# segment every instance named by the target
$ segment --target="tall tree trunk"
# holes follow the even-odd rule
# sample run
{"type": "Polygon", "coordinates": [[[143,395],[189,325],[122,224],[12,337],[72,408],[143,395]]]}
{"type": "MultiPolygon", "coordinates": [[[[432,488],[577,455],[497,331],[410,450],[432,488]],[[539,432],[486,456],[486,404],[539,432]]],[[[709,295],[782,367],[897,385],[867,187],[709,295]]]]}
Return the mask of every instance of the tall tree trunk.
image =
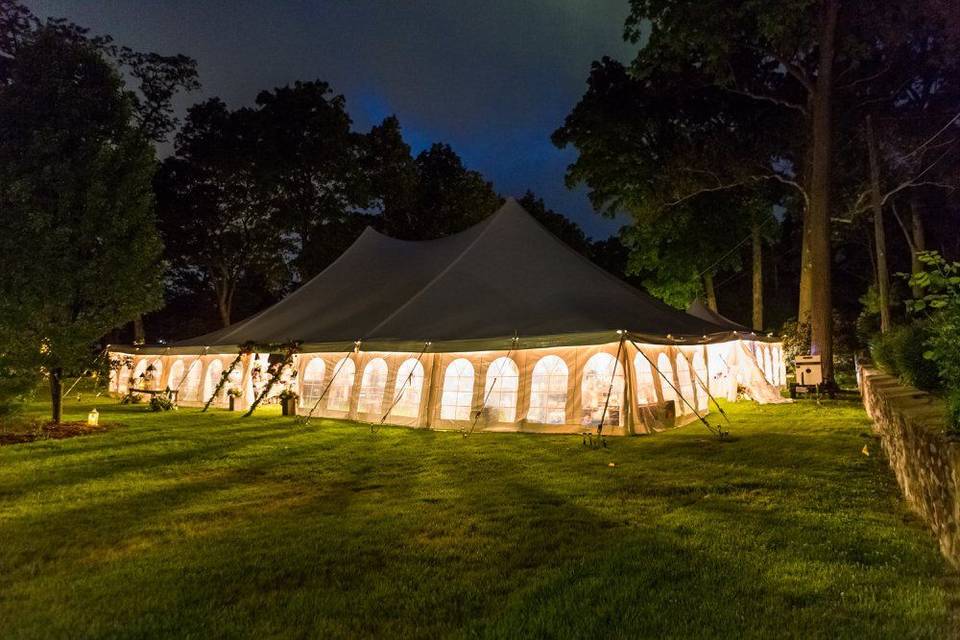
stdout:
{"type": "MultiPolygon", "coordinates": [[[[918,253],[925,250],[925,235],[922,217],[919,208],[915,202],[911,202],[911,230],[912,234],[911,253],[911,270],[913,274],[919,273],[924,270],[918,258],[918,253]]],[[[918,287],[912,287],[912,294],[914,298],[920,298],[923,294],[922,289],[918,287]]]]}
{"type": "Polygon", "coordinates": [[[715,289],[713,281],[713,277],[711,273],[705,273],[703,277],[703,281],[708,308],[716,313],[718,309],[715,289]]]}
{"type": "Polygon", "coordinates": [[[871,115],[867,115],[866,124],[869,162],[870,170],[870,191],[871,207],[873,211],[877,282],[879,297],[879,305],[881,324],[881,334],[889,331],[891,327],[890,296],[889,291],[890,287],[886,251],[885,232],[884,227],[880,188],[880,174],[878,153],[871,115]]]}
{"type": "Polygon", "coordinates": [[[759,223],[755,222],[752,228],[752,281],[753,297],[752,326],[755,331],[761,331],[763,328],[763,285],[762,262],[762,246],[761,227],[759,223]]]}
{"type": "Polygon", "coordinates": [[[800,282],[798,312],[798,324],[810,326],[811,318],[812,294],[812,260],[810,256],[810,245],[806,228],[809,211],[804,212],[804,231],[802,235],[801,262],[800,282]]]}
{"type": "Polygon", "coordinates": [[[838,8],[838,0],[825,0],[819,42],[819,59],[812,103],[812,152],[810,205],[804,220],[804,233],[808,242],[811,267],[810,279],[811,293],[810,321],[811,329],[811,352],[821,356],[824,377],[828,382],[833,380],[832,309],[830,224],[831,196],[832,113],[832,91],[835,38],[838,8]]]}
{"type": "Polygon", "coordinates": [[[62,374],[62,369],[58,367],[51,370],[49,375],[51,396],[51,421],[55,424],[60,424],[62,421],[62,386],[61,382],[62,374]]]}
{"type": "Polygon", "coordinates": [[[145,343],[145,333],[142,314],[137,314],[133,320],[134,344],[141,344],[145,343]]]}
{"type": "Polygon", "coordinates": [[[217,298],[218,310],[223,328],[230,325],[231,315],[231,310],[230,297],[227,293],[225,288],[218,292],[217,298]]]}

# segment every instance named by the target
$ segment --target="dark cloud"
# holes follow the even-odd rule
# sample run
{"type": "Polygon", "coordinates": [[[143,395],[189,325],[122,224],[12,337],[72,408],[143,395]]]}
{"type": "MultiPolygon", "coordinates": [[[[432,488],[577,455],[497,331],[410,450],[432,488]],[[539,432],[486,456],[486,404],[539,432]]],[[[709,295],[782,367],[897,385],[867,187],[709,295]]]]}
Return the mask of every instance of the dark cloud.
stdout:
{"type": "Polygon", "coordinates": [[[183,104],[217,94],[234,107],[251,103],[258,91],[302,79],[324,79],[345,97],[358,129],[365,129],[389,114],[397,114],[412,145],[418,150],[434,141],[449,142],[471,167],[483,172],[503,194],[518,194],[529,187],[544,197],[548,205],[574,218],[594,236],[606,236],[617,226],[593,214],[583,192],[567,192],[562,175],[572,153],[554,149],[548,138],[584,90],[590,62],[606,54],[625,59],[632,49],[621,40],[622,27],[628,8],[626,0],[572,0],[395,2],[354,0],[323,2],[230,2],[217,0],[149,2],[132,0],[128,2],[77,3],[58,1],[28,2],[36,14],[65,17],[136,48],[166,53],[183,52],[198,59],[204,89],[183,104]]]}

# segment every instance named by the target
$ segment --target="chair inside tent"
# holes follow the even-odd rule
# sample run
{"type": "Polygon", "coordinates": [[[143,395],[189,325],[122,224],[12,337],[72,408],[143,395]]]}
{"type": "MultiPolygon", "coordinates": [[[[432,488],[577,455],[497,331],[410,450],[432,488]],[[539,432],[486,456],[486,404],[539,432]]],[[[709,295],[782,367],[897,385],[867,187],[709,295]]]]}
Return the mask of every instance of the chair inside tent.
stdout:
{"type": "Polygon", "coordinates": [[[510,198],[495,214],[470,229],[441,239],[415,242],[393,239],[368,228],[334,263],[275,305],[218,331],[170,345],[110,346],[113,390],[122,394],[144,388],[177,390],[178,404],[225,406],[228,392],[239,408],[275,400],[284,389],[297,393],[299,414],[423,428],[566,433],[602,428],[604,434],[628,435],[652,432],[696,419],[710,411],[710,396],[736,400],[738,384],[748,386],[757,402],[778,401],[785,376],[781,343],[677,310],[626,284],[569,248],[510,198]],[[143,377],[150,362],[156,375],[143,377]]]}

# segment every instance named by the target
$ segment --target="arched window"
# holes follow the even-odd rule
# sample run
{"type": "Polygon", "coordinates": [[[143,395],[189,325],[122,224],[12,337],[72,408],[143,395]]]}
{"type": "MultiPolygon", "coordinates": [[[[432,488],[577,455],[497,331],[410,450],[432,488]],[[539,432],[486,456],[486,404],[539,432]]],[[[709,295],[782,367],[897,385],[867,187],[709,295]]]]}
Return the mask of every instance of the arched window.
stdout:
{"type": "Polygon", "coordinates": [[[441,404],[441,419],[448,420],[469,420],[472,406],[472,396],[474,380],[474,372],[473,367],[469,361],[463,358],[459,358],[450,363],[445,372],[444,383],[441,404]]]}
{"type": "Polygon", "coordinates": [[[323,392],[323,388],[325,368],[325,364],[322,357],[314,357],[308,363],[304,370],[301,385],[301,402],[304,407],[313,408],[323,392]]]}
{"type": "Polygon", "coordinates": [[[179,397],[184,400],[191,401],[199,400],[202,374],[202,364],[199,359],[195,359],[187,365],[185,376],[187,376],[181,386],[179,397]]]}
{"type": "Polygon", "coordinates": [[[568,385],[568,369],[562,358],[554,355],[547,355],[540,359],[533,369],[531,387],[530,406],[527,417],[528,422],[546,424],[566,424],[566,404],[568,385]]]}
{"type": "Polygon", "coordinates": [[[129,386],[129,382],[131,375],[131,370],[125,363],[120,369],[117,375],[117,393],[125,393],[129,386]]]}
{"type": "MultiPolygon", "coordinates": [[[[205,402],[210,399],[213,394],[217,391],[223,371],[223,366],[221,361],[218,359],[213,361],[208,365],[204,385],[204,389],[201,401],[205,402]]],[[[217,401],[225,397],[225,389],[221,389],[218,395],[217,401]]]]}
{"type": "Polygon", "coordinates": [[[699,410],[705,410],[708,404],[707,385],[708,385],[707,374],[707,370],[702,352],[698,349],[693,358],[693,371],[695,378],[693,382],[696,393],[696,405],[699,410]]]}
{"type": "Polygon", "coordinates": [[[380,413],[387,380],[388,370],[387,364],[383,358],[375,358],[366,365],[363,371],[357,409],[358,413],[380,413]]]}
{"type": "Polygon", "coordinates": [[[696,398],[694,392],[690,369],[688,362],[682,353],[678,353],[676,357],[676,371],[679,384],[678,388],[682,397],[679,407],[680,413],[685,413],[689,411],[690,404],[696,406],[696,398]]]}
{"type": "Polygon", "coordinates": [[[184,364],[183,360],[179,359],[172,364],[167,381],[167,388],[173,390],[177,390],[180,385],[184,372],[184,364]]]}
{"type": "Polygon", "coordinates": [[[395,404],[390,415],[416,418],[419,414],[422,388],[424,377],[424,370],[422,364],[415,359],[411,358],[403,362],[398,370],[395,386],[394,396],[395,404]]]}
{"type": "Polygon", "coordinates": [[[653,378],[653,372],[650,363],[643,353],[638,352],[635,357],[635,372],[637,391],[637,402],[642,405],[656,403],[656,395],[653,378]]]}
{"type": "Polygon", "coordinates": [[[581,385],[582,407],[585,422],[592,423],[597,423],[601,420],[606,406],[606,416],[603,421],[607,424],[620,424],[622,417],[622,413],[624,389],[624,378],[621,364],[610,354],[600,352],[591,357],[584,366],[581,385]]]}
{"type": "Polygon", "coordinates": [[[673,374],[673,368],[670,359],[666,353],[661,352],[658,357],[657,366],[659,373],[663,401],[673,401],[675,405],[675,411],[679,413],[679,406],[674,388],[676,384],[673,374]]]}
{"type": "Polygon", "coordinates": [[[487,371],[485,390],[485,408],[490,409],[496,422],[514,422],[516,418],[516,413],[519,382],[519,369],[513,360],[507,357],[500,357],[493,361],[487,371]]]}
{"type": "Polygon", "coordinates": [[[131,386],[135,388],[146,388],[144,377],[146,377],[146,369],[148,365],[147,361],[144,359],[140,359],[135,366],[133,374],[133,383],[131,386]]]}
{"type": "Polygon", "coordinates": [[[355,377],[355,365],[352,359],[348,357],[340,359],[333,369],[333,378],[328,391],[329,398],[327,408],[331,410],[340,411],[349,411],[350,402],[350,398],[355,377]]]}

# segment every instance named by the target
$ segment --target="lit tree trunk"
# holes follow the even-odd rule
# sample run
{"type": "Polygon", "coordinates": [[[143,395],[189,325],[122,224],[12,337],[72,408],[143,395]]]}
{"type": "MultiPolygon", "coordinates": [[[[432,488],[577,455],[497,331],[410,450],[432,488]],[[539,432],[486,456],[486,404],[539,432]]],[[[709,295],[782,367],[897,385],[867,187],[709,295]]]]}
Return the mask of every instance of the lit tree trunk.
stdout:
{"type": "Polygon", "coordinates": [[[715,289],[713,281],[713,277],[711,273],[705,273],[703,277],[703,281],[708,308],[716,313],[718,309],[715,289]]]}
{"type": "Polygon", "coordinates": [[[870,193],[871,207],[873,211],[877,281],[879,297],[879,305],[881,324],[881,334],[889,331],[891,327],[890,301],[889,294],[889,276],[887,263],[885,238],[880,189],[879,163],[877,147],[871,118],[868,114],[866,123],[868,151],[870,170],[870,193]]]}
{"type": "Polygon", "coordinates": [[[763,287],[762,264],[762,247],[761,228],[758,223],[754,223],[752,230],[752,272],[753,280],[752,284],[753,294],[752,326],[755,331],[761,331],[763,328],[763,287]]]}
{"type": "MultiPolygon", "coordinates": [[[[911,205],[911,217],[912,221],[911,226],[912,235],[911,252],[912,273],[916,274],[924,270],[918,258],[918,253],[925,250],[925,236],[922,217],[921,217],[919,208],[914,201],[911,205]]],[[[923,294],[922,290],[918,287],[913,287],[912,294],[914,298],[920,298],[923,294]]]]}
{"type": "Polygon", "coordinates": [[[810,281],[811,293],[810,319],[811,331],[811,352],[821,356],[824,377],[828,382],[833,380],[832,308],[830,226],[831,190],[832,118],[832,85],[834,46],[838,7],[838,0],[825,0],[819,47],[818,71],[812,101],[812,154],[810,204],[804,222],[804,233],[808,242],[811,267],[810,281]]]}
{"type": "MultiPolygon", "coordinates": [[[[798,324],[809,326],[810,322],[812,294],[812,281],[811,277],[812,263],[808,239],[806,231],[802,235],[801,264],[800,283],[798,313],[798,324]]],[[[807,212],[804,213],[804,227],[806,228],[807,212]]]]}
{"type": "Polygon", "coordinates": [[[216,295],[218,311],[223,328],[230,325],[232,312],[232,300],[235,288],[235,281],[228,272],[224,271],[219,279],[215,279],[213,283],[215,295],[216,295]]]}
{"type": "Polygon", "coordinates": [[[62,373],[62,369],[58,367],[51,370],[49,375],[51,396],[51,419],[54,424],[60,424],[62,420],[62,386],[61,381],[62,373]]]}
{"type": "Polygon", "coordinates": [[[226,287],[225,287],[218,291],[217,300],[218,310],[223,327],[226,327],[230,325],[231,315],[231,305],[230,300],[231,296],[227,292],[226,287]]]}
{"type": "Polygon", "coordinates": [[[142,315],[138,314],[133,320],[134,344],[141,344],[145,343],[145,333],[142,315]]]}

